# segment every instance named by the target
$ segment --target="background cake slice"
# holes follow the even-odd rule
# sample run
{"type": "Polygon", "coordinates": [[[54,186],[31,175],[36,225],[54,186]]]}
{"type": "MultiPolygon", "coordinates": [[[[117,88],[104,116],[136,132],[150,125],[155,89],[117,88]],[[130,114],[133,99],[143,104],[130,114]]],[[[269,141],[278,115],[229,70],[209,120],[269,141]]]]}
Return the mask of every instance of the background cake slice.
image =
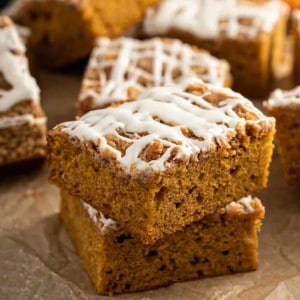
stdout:
{"type": "Polygon", "coordinates": [[[112,0],[107,1],[91,0],[20,0],[13,3],[7,11],[17,23],[24,25],[30,28],[32,32],[32,37],[30,42],[33,46],[40,63],[52,68],[55,67],[60,67],[88,56],[93,46],[95,38],[99,36],[116,37],[121,35],[129,28],[140,20],[146,8],[150,5],[158,2],[158,0],[128,0],[124,1],[112,0]]]}
{"type": "Polygon", "coordinates": [[[206,217],[165,238],[150,246],[145,245],[135,238],[127,231],[121,228],[115,221],[106,218],[103,214],[84,202],[71,196],[67,191],[62,190],[61,217],[71,237],[86,270],[98,293],[108,295],[140,291],[177,282],[212,276],[256,270],[258,262],[258,256],[257,252],[258,244],[257,232],[259,231],[264,213],[264,209],[260,201],[256,198],[246,197],[237,202],[233,202],[213,214],[206,217]]]}
{"type": "Polygon", "coordinates": [[[265,187],[267,182],[269,165],[273,148],[274,120],[265,116],[248,100],[226,88],[216,88],[194,78],[193,82],[182,87],[164,87],[148,89],[138,97],[137,101],[124,103],[118,106],[91,111],[76,121],[62,123],[48,133],[48,154],[50,169],[50,180],[79,198],[83,199],[120,224],[148,244],[180,229],[191,222],[197,220],[234,200],[255,192],[265,187]]]}
{"type": "Polygon", "coordinates": [[[78,103],[78,114],[81,115],[93,109],[102,108],[111,104],[116,101],[133,100],[146,88],[158,86],[172,86],[180,84],[189,77],[195,76],[201,79],[205,82],[218,86],[231,87],[231,79],[230,68],[227,62],[218,59],[212,56],[207,52],[183,43],[178,40],[156,38],[142,41],[128,38],[121,38],[113,40],[105,38],[99,38],[92,52],[85,74],[82,85],[78,103]]]}
{"type": "Polygon", "coordinates": [[[143,36],[164,36],[183,39],[183,41],[206,49],[214,55],[227,60],[230,64],[234,82],[233,89],[249,97],[261,97],[267,93],[270,88],[274,73],[280,64],[283,55],[285,35],[289,9],[286,4],[276,0],[255,2],[256,1],[238,0],[229,1],[223,0],[163,0],[159,5],[148,9],[143,25],[143,36]]]}
{"type": "Polygon", "coordinates": [[[0,167],[2,166],[27,160],[33,160],[45,157],[46,133],[46,118],[40,106],[40,92],[35,80],[29,73],[28,65],[28,61],[25,55],[25,47],[21,39],[15,26],[9,18],[1,16],[0,19],[0,167]]]}
{"type": "Polygon", "coordinates": [[[270,115],[276,118],[276,145],[283,168],[286,181],[291,184],[300,183],[300,106],[300,87],[297,87],[289,91],[276,90],[271,94],[269,100],[264,103],[265,107],[270,115]]]}

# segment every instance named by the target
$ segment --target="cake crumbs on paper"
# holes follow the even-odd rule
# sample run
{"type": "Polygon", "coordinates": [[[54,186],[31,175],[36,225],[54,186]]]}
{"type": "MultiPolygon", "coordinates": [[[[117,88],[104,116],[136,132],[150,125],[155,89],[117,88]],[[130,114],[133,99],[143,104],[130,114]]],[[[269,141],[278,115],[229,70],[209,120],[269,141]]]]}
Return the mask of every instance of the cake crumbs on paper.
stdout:
{"type": "Polygon", "coordinates": [[[34,197],[32,198],[38,199],[40,198],[42,194],[42,190],[39,188],[29,188],[24,192],[24,196],[27,197],[34,197]]]}

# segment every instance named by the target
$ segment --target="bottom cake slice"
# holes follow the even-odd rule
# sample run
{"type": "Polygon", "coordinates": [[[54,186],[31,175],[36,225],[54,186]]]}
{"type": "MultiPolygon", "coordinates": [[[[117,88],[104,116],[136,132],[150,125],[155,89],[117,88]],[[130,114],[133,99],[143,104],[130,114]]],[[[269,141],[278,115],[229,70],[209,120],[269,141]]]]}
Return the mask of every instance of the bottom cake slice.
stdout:
{"type": "Polygon", "coordinates": [[[151,245],[145,245],[126,231],[119,227],[117,223],[110,219],[105,218],[102,214],[91,206],[80,200],[75,198],[65,191],[61,191],[62,198],[61,209],[61,216],[88,273],[98,293],[110,295],[145,290],[177,282],[195,279],[207,276],[213,276],[254,270],[257,268],[258,258],[257,252],[258,242],[257,232],[259,231],[264,213],[264,208],[259,199],[250,196],[229,204],[215,213],[189,225],[182,230],[168,236],[151,245]]]}

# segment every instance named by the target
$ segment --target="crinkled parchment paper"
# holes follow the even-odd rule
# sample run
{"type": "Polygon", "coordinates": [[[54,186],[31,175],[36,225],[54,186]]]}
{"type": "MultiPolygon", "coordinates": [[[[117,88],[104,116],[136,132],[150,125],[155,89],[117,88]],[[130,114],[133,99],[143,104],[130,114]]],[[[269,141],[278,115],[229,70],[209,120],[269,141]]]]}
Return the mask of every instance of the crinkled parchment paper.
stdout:
{"type": "MultiPolygon", "coordinates": [[[[36,170],[24,172],[13,176],[7,176],[1,173],[0,186],[0,299],[110,299],[96,295],[67,234],[58,217],[59,203],[59,196],[56,187],[47,183],[47,169],[45,165],[36,170]]],[[[142,293],[118,296],[115,299],[239,299],[279,299],[300,299],[300,186],[289,187],[284,183],[278,158],[275,153],[271,168],[271,174],[268,188],[259,195],[266,208],[266,216],[260,236],[260,260],[259,269],[255,272],[211,278],[176,284],[142,293]]],[[[74,75],[42,74],[40,80],[43,93],[43,104],[50,118],[49,127],[64,120],[71,119],[75,111],[75,104],[80,84],[80,75],[74,75]]]]}

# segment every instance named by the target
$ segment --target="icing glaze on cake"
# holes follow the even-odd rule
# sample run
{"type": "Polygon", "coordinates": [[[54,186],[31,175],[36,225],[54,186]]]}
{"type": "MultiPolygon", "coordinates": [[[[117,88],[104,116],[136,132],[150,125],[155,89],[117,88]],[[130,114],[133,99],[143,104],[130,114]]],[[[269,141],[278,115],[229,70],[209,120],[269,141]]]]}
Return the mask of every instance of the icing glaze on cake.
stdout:
{"type": "Polygon", "coordinates": [[[279,89],[277,89],[271,94],[269,100],[264,104],[270,107],[285,106],[293,104],[296,105],[300,105],[300,86],[288,91],[284,91],[279,89]]]}
{"type": "Polygon", "coordinates": [[[200,38],[214,39],[224,33],[230,38],[234,38],[240,35],[252,37],[257,35],[260,31],[271,31],[274,25],[280,16],[282,4],[278,0],[266,1],[263,3],[255,3],[245,0],[163,0],[159,6],[148,9],[144,23],[144,32],[149,35],[166,34],[172,29],[180,30],[191,33],[200,38]]]}
{"type": "Polygon", "coordinates": [[[39,102],[39,98],[40,92],[35,80],[29,73],[28,66],[28,62],[25,56],[25,47],[14,25],[11,25],[0,28],[0,72],[3,76],[4,80],[11,86],[7,89],[0,88],[0,113],[8,110],[16,104],[25,100],[30,101],[39,102]]]}
{"type": "Polygon", "coordinates": [[[27,124],[34,125],[42,124],[46,123],[46,119],[45,117],[37,118],[30,114],[27,114],[23,115],[19,115],[12,117],[4,117],[0,118],[0,129],[3,129],[8,128],[14,126],[18,126],[27,124]]]}
{"type": "Polygon", "coordinates": [[[193,48],[189,45],[185,44],[178,40],[163,40],[158,38],[142,41],[126,38],[121,38],[113,40],[106,38],[99,38],[95,47],[91,55],[87,70],[96,73],[93,78],[87,75],[83,82],[82,90],[80,94],[79,101],[83,101],[89,98],[93,98],[93,107],[103,107],[115,101],[126,100],[129,98],[128,91],[131,87],[135,88],[140,94],[146,87],[167,86],[179,85],[188,76],[194,75],[198,72],[197,76],[205,82],[213,84],[217,86],[224,86],[225,75],[229,73],[229,66],[225,61],[217,59],[205,51],[193,48]]]}
{"type": "Polygon", "coordinates": [[[253,124],[263,127],[274,127],[274,120],[265,116],[248,100],[227,88],[218,88],[211,85],[207,85],[197,79],[190,79],[180,87],[159,87],[148,89],[138,97],[136,101],[124,103],[118,106],[92,111],[75,121],[68,122],[61,124],[62,131],[71,136],[77,137],[82,142],[92,142],[100,153],[110,152],[126,172],[130,173],[130,171],[151,169],[155,171],[164,171],[172,162],[181,161],[189,161],[192,157],[196,159],[199,153],[205,155],[215,151],[219,146],[230,147],[228,142],[238,134],[245,134],[246,126],[253,124]],[[154,158],[146,159],[142,157],[148,147],[154,148],[157,153],[154,158]],[[238,111],[248,112],[251,118],[242,116],[238,111]],[[197,95],[188,91],[194,85],[197,95]],[[120,143],[127,146],[122,149],[118,147],[120,143]],[[220,97],[220,102],[216,99],[220,97]]]}
{"type": "Polygon", "coordinates": [[[98,211],[95,209],[90,205],[83,201],[81,201],[81,202],[89,217],[93,222],[93,223],[97,225],[97,227],[99,230],[101,235],[103,235],[111,231],[115,231],[119,229],[119,227],[117,223],[113,220],[105,217],[100,211],[98,211]]]}

